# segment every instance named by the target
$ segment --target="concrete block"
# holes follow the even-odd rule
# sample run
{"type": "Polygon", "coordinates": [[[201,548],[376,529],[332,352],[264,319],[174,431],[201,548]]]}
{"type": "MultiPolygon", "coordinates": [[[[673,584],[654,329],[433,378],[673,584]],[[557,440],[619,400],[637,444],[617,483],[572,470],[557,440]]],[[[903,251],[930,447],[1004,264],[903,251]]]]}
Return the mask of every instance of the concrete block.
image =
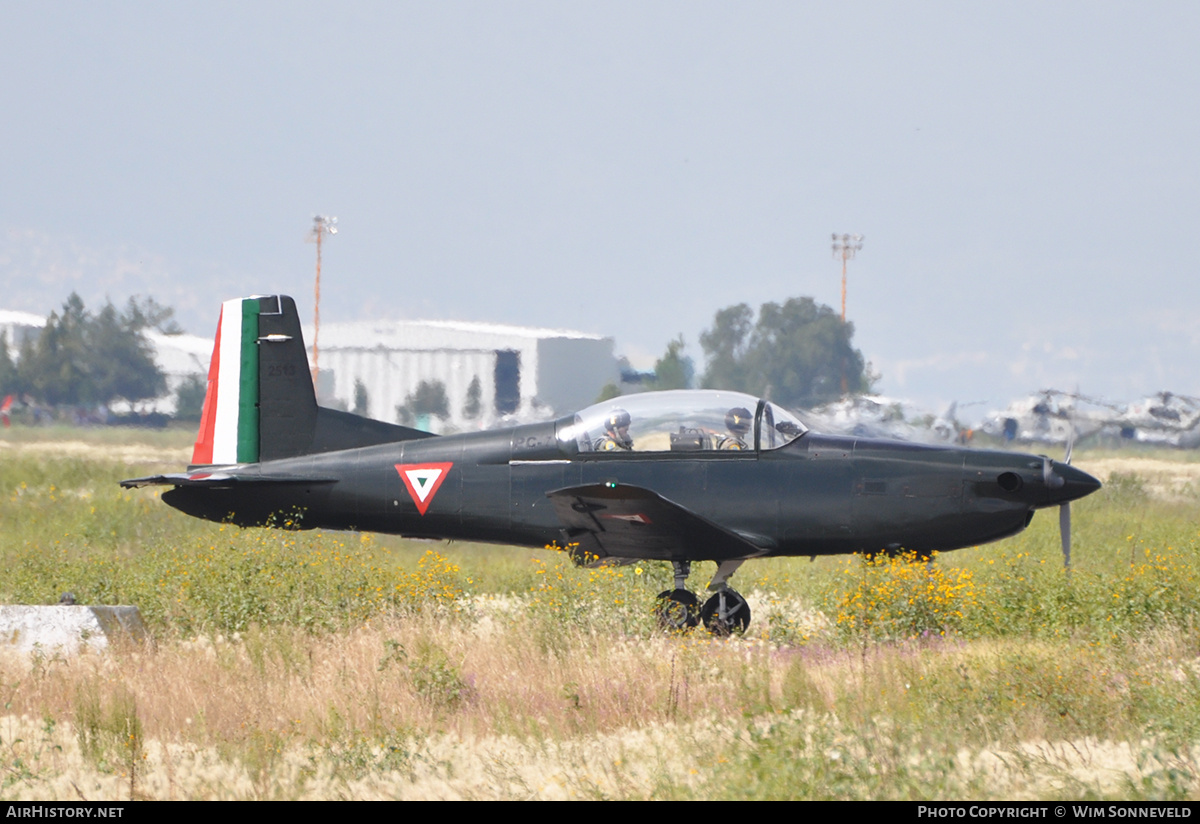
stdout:
{"type": "Polygon", "coordinates": [[[103,650],[121,637],[143,642],[148,636],[137,606],[25,605],[0,605],[0,646],[14,647],[23,652],[38,650],[46,652],[76,653],[85,647],[95,651],[103,650]]]}

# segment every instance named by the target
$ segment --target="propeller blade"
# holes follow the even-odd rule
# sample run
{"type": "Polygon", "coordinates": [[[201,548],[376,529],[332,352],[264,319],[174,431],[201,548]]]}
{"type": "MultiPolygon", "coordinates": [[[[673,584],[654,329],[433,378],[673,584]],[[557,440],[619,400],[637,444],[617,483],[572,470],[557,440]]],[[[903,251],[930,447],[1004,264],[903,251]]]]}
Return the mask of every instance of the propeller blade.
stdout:
{"type": "Polygon", "coordinates": [[[1070,465],[1077,432],[1076,419],[1076,406],[1075,401],[1082,400],[1079,394],[1079,387],[1077,385],[1074,397],[1069,410],[1068,418],[1069,430],[1064,461],[1065,465],[1070,465]]]}
{"type": "Polygon", "coordinates": [[[1071,526],[1070,503],[1065,503],[1060,506],[1059,520],[1060,532],[1064,562],[1064,568],[1069,571],[1070,567],[1071,535],[1071,526]]]}
{"type": "MultiPolygon", "coordinates": [[[[1069,574],[1070,568],[1071,534],[1071,522],[1070,507],[1069,502],[1060,505],[1059,521],[1061,542],[1064,561],[1064,568],[1069,574]]],[[[1071,463],[1076,432],[1074,416],[1074,407],[1069,419],[1070,427],[1064,460],[1064,464],[1069,466],[1071,463]]]]}

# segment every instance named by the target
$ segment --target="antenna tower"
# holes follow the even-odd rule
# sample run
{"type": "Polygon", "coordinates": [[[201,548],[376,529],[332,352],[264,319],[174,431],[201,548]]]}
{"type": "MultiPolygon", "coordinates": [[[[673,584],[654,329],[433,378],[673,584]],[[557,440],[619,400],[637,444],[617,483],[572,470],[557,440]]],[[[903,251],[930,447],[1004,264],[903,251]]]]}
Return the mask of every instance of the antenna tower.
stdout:
{"type": "MultiPolygon", "coordinates": [[[[840,234],[832,233],[832,245],[833,255],[836,259],[840,256],[842,263],[841,296],[841,319],[844,326],[846,320],[847,268],[847,261],[854,258],[857,251],[861,250],[863,244],[864,236],[860,234],[840,234]]],[[[846,374],[846,362],[843,358],[841,381],[841,391],[843,396],[848,395],[848,382],[846,374]]]]}
{"type": "Polygon", "coordinates": [[[841,300],[841,319],[845,324],[846,318],[847,272],[847,261],[854,258],[857,251],[862,249],[864,236],[860,234],[845,234],[839,235],[835,233],[832,236],[832,245],[833,255],[836,259],[840,256],[842,263],[841,300]]]}
{"type": "Polygon", "coordinates": [[[320,284],[322,251],[322,242],[324,235],[335,235],[337,231],[337,218],[330,216],[314,215],[312,228],[309,234],[308,241],[316,243],[316,267],[314,297],[313,365],[312,370],[312,378],[315,392],[317,388],[317,379],[319,372],[319,351],[318,347],[319,327],[320,284]]]}

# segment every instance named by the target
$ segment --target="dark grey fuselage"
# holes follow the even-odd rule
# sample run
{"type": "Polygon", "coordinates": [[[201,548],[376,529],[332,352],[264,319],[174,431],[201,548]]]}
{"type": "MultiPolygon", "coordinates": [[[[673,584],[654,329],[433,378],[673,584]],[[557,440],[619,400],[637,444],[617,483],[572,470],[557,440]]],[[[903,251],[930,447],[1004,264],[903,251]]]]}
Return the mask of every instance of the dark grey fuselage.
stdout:
{"type": "MultiPolygon", "coordinates": [[[[940,447],[809,433],[776,450],[691,453],[663,452],[577,452],[559,438],[565,420],[501,430],[427,438],[297,457],[236,467],[237,480],[226,485],[178,486],[162,495],[165,502],[191,515],[245,525],[291,522],[298,527],[360,530],[420,537],[537,546],[563,541],[563,523],[547,493],[598,484],[644,488],[748,541],[759,555],[816,555],[908,549],[924,553],[977,545],[1021,531],[1036,509],[1082,497],[1100,485],[1089,475],[1066,465],[1049,462],[1061,482],[1049,486],[1046,458],[1027,454],[940,447]],[[398,467],[450,464],[422,514],[398,467]]],[[[678,560],[710,560],[703,545],[658,553],[642,551],[638,557],[678,560]]]]}

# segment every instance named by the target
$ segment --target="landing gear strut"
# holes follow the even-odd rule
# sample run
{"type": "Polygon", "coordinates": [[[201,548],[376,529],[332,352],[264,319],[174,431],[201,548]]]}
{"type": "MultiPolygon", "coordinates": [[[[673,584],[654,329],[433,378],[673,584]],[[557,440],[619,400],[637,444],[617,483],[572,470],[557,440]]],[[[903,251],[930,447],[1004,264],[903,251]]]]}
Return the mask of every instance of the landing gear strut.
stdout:
{"type": "Polygon", "coordinates": [[[690,572],[691,563],[687,561],[673,562],[675,581],[675,589],[658,594],[654,608],[654,612],[660,628],[669,631],[685,631],[695,627],[699,622],[700,611],[698,600],[695,594],[686,589],[686,579],[690,572]]]}
{"type": "Polygon", "coordinates": [[[705,603],[701,609],[701,619],[704,625],[713,635],[725,636],[735,632],[742,633],[748,627],[751,617],[750,608],[745,598],[728,586],[727,581],[744,561],[738,560],[724,562],[720,564],[708,589],[715,593],[705,603]]]}
{"type": "Polygon", "coordinates": [[[750,621],[750,608],[745,598],[732,589],[725,588],[707,600],[701,610],[701,619],[706,627],[713,635],[722,636],[744,632],[750,621]]]}
{"type": "Polygon", "coordinates": [[[750,608],[745,598],[728,586],[727,581],[743,562],[738,560],[721,562],[708,588],[713,594],[701,608],[695,594],[686,589],[686,580],[690,572],[691,563],[686,561],[673,562],[675,577],[675,589],[662,592],[657,598],[654,610],[660,628],[670,631],[685,631],[702,623],[713,635],[726,636],[735,632],[744,632],[750,622],[751,617],[750,608]]]}

